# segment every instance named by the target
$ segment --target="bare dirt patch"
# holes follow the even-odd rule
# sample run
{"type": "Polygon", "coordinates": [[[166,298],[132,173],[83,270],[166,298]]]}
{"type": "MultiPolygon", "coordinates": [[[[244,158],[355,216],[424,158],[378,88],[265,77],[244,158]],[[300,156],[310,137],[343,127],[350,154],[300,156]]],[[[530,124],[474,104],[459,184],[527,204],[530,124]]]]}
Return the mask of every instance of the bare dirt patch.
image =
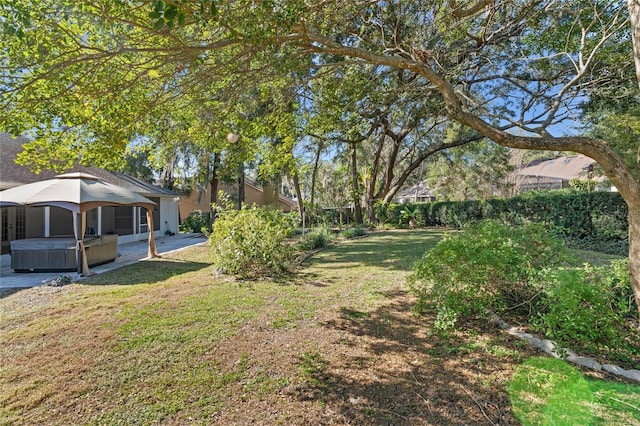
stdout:
{"type": "Polygon", "coordinates": [[[324,311],[318,317],[287,329],[276,329],[258,320],[246,325],[238,335],[216,347],[215,354],[231,368],[244,356],[249,367],[245,383],[237,383],[223,407],[215,416],[215,424],[308,424],[399,425],[486,424],[520,424],[512,414],[506,387],[516,365],[534,353],[519,342],[501,333],[495,326],[479,323],[471,324],[473,333],[462,333],[450,340],[443,340],[429,334],[431,318],[414,316],[410,309],[414,299],[402,290],[387,294],[388,300],[372,311],[364,312],[346,309],[324,311]],[[264,393],[247,391],[247,382],[266,374],[272,382],[287,383],[264,393]]]}

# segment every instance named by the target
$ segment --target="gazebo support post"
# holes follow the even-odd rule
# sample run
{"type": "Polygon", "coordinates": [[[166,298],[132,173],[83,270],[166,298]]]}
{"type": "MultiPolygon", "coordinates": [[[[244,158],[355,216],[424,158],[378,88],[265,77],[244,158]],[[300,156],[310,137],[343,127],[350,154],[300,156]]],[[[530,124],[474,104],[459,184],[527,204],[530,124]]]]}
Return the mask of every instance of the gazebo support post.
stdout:
{"type": "Polygon", "coordinates": [[[85,277],[92,275],[88,265],[84,240],[86,225],[86,210],[78,213],[72,211],[74,226],[74,232],[76,240],[76,248],[77,270],[78,274],[85,277]],[[78,216],[80,216],[80,220],[78,220],[78,216]]]}
{"type": "Polygon", "coordinates": [[[156,248],[154,232],[154,225],[153,220],[152,209],[146,207],[147,222],[149,230],[148,241],[148,257],[153,258],[158,256],[156,248]]]}

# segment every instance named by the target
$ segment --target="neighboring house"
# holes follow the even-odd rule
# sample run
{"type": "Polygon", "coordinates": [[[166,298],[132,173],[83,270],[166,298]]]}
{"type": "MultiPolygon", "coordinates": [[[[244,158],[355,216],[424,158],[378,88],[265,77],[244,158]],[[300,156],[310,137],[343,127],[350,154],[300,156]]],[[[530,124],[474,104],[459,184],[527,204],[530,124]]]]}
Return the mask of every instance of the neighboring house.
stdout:
{"type": "Polygon", "coordinates": [[[428,202],[435,201],[436,197],[432,191],[428,186],[423,183],[419,183],[408,188],[399,191],[395,198],[398,203],[407,203],[428,202]]]}
{"type": "Polygon", "coordinates": [[[515,182],[519,192],[533,190],[561,189],[569,187],[569,182],[574,179],[594,179],[601,181],[603,177],[594,177],[594,171],[595,161],[587,156],[581,155],[559,157],[554,159],[538,160],[532,162],[515,172],[515,182]]]}
{"type": "MultiPolygon", "coordinates": [[[[297,211],[298,207],[297,202],[278,193],[272,185],[260,186],[250,179],[245,177],[244,198],[244,202],[248,205],[273,206],[286,212],[297,211]]],[[[211,190],[209,186],[205,192],[194,190],[188,195],[180,199],[180,216],[181,220],[186,219],[192,211],[199,210],[206,213],[211,211],[211,190]]],[[[238,189],[237,185],[228,184],[220,184],[219,189],[230,195],[232,199],[237,199],[237,195],[238,189]]]]}
{"type": "MultiPolygon", "coordinates": [[[[2,253],[8,253],[10,241],[19,239],[68,235],[74,235],[71,211],[56,207],[5,207],[0,209],[1,245],[2,253]]],[[[78,166],[68,171],[88,173],[106,182],[123,187],[139,194],[156,203],[153,215],[155,236],[162,236],[168,231],[174,233],[178,231],[178,207],[179,195],[175,192],[148,183],[121,173],[111,172],[95,167],[78,166]]],[[[142,208],[127,206],[97,207],[87,212],[87,233],[104,234],[119,234],[118,244],[147,239],[148,235],[146,215],[142,208]]],[[[6,189],[34,182],[53,178],[60,173],[46,170],[37,175],[26,167],[17,165],[14,161],[27,139],[22,137],[13,138],[8,134],[0,132],[0,190],[6,189]]]]}

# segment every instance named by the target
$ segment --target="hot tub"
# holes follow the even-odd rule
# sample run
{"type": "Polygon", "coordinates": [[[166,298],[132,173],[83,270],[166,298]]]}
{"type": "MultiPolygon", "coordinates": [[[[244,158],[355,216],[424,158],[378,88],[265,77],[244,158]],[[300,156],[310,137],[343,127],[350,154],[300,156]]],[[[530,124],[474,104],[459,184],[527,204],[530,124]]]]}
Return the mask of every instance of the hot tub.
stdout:
{"type": "MultiPolygon", "coordinates": [[[[77,270],[76,241],[74,237],[51,237],[47,238],[35,238],[11,241],[10,245],[11,261],[11,267],[16,272],[42,272],[73,271],[77,270]]],[[[87,260],[89,267],[114,261],[117,256],[117,247],[118,235],[101,235],[88,237],[84,239],[87,260]]]]}

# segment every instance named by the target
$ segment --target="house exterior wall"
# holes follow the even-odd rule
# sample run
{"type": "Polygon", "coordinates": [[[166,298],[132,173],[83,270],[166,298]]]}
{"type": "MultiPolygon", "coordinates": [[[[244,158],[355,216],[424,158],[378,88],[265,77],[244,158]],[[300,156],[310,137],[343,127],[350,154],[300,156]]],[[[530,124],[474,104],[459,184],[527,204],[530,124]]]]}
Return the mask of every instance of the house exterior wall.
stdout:
{"type": "Polygon", "coordinates": [[[249,185],[245,185],[245,198],[244,202],[250,206],[254,204],[259,205],[269,205],[268,200],[266,200],[263,192],[258,189],[254,187],[249,185]]]}
{"type": "MultiPolygon", "coordinates": [[[[297,210],[297,204],[291,200],[285,199],[278,195],[273,185],[266,185],[262,188],[245,181],[245,204],[250,206],[254,204],[262,206],[272,205],[283,211],[288,212],[297,210]]],[[[211,191],[209,186],[204,193],[200,193],[194,190],[191,194],[180,199],[179,204],[179,213],[181,221],[186,219],[192,211],[199,210],[205,213],[211,212],[211,207],[210,203],[211,197],[211,191]]],[[[218,189],[224,191],[237,200],[237,185],[221,185],[218,189]]]]}
{"type": "MultiPolygon", "coordinates": [[[[0,243],[3,252],[7,251],[11,240],[18,239],[51,236],[74,236],[73,217],[70,211],[56,207],[25,207],[17,214],[17,207],[0,208],[0,225],[2,225],[2,237],[0,243]]],[[[158,205],[154,217],[156,236],[164,236],[165,222],[173,232],[177,232],[178,224],[178,194],[124,174],[93,167],[75,165],[68,171],[81,172],[93,175],[104,181],[124,188],[149,198],[153,198],[158,205]]],[[[147,228],[142,225],[146,222],[146,213],[138,207],[120,207],[106,206],[99,209],[94,209],[87,212],[86,230],[104,234],[120,234],[119,244],[148,238],[147,228]]],[[[58,173],[51,170],[44,170],[37,175],[24,166],[18,165],[13,161],[22,149],[22,145],[29,140],[23,137],[14,138],[5,132],[0,132],[0,146],[2,150],[0,165],[0,190],[6,189],[33,182],[54,178],[58,173]]]]}
{"type": "Polygon", "coordinates": [[[25,209],[26,217],[26,238],[33,238],[44,234],[44,224],[43,215],[44,207],[38,207],[31,209],[25,209]]]}
{"type": "MultiPolygon", "coordinates": [[[[49,219],[50,227],[49,236],[74,236],[73,223],[73,217],[71,211],[58,207],[50,207],[50,221],[49,219]]],[[[42,208],[34,207],[32,208],[27,208],[27,210],[39,212],[40,216],[39,220],[44,223],[44,212],[42,208]]],[[[44,229],[41,234],[31,236],[26,238],[39,237],[45,237],[44,229]]]]}
{"type": "Polygon", "coordinates": [[[180,221],[185,220],[189,216],[191,212],[198,210],[207,213],[211,211],[210,198],[211,192],[208,188],[205,193],[200,193],[195,190],[188,195],[181,198],[179,202],[179,217],[180,221]]]}
{"type": "Polygon", "coordinates": [[[164,234],[168,230],[171,232],[176,233],[178,232],[179,218],[179,205],[178,201],[174,198],[160,198],[160,215],[161,225],[160,230],[164,234]]]}

